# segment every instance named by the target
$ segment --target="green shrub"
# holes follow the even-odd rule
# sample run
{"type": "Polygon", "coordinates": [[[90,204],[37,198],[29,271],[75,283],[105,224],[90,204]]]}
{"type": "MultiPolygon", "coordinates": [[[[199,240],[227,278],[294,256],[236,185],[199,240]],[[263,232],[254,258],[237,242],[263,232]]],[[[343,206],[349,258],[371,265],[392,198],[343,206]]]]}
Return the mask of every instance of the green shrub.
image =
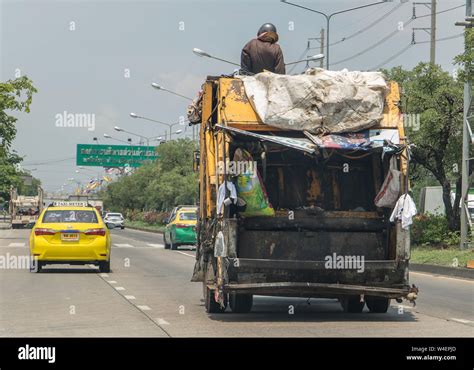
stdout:
{"type": "Polygon", "coordinates": [[[448,229],[448,223],[445,216],[443,215],[422,214],[414,218],[413,224],[411,228],[411,243],[414,245],[428,245],[442,247],[447,247],[451,245],[458,245],[460,241],[459,231],[453,232],[448,229]]]}
{"type": "Polygon", "coordinates": [[[163,223],[166,218],[167,220],[168,215],[170,215],[166,212],[148,211],[143,213],[143,221],[150,225],[164,224],[163,223]]]}

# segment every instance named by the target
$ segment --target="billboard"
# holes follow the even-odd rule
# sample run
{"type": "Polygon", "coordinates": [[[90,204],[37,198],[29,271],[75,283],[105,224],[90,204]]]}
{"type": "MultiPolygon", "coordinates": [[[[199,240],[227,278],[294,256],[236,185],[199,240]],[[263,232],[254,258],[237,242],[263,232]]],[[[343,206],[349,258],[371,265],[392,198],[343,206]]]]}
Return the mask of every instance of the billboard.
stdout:
{"type": "Polygon", "coordinates": [[[113,145],[85,144],[77,144],[76,165],[81,166],[117,167],[138,167],[144,164],[152,162],[157,158],[156,147],[152,146],[113,145]]]}

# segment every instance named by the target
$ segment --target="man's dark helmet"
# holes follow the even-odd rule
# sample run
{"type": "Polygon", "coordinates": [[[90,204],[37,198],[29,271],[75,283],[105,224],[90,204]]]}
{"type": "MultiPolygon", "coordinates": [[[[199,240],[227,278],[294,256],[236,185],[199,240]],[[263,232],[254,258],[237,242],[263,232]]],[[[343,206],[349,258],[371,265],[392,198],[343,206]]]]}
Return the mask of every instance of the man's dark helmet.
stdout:
{"type": "Polygon", "coordinates": [[[269,32],[277,32],[276,27],[271,23],[265,23],[260,27],[258,31],[257,36],[261,35],[262,33],[269,32]]]}

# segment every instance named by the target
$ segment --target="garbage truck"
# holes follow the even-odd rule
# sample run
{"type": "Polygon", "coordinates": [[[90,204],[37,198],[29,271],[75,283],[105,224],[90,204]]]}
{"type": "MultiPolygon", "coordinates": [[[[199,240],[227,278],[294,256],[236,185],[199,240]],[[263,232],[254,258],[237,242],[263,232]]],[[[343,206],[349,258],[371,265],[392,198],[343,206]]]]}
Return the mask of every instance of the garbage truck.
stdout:
{"type": "Polygon", "coordinates": [[[13,187],[10,190],[9,212],[11,219],[11,224],[13,229],[19,228],[32,227],[38,218],[43,208],[43,189],[38,185],[37,191],[37,195],[28,196],[24,195],[19,195],[17,189],[13,187]]]}
{"type": "Polygon", "coordinates": [[[400,201],[410,201],[408,175],[410,145],[405,135],[402,116],[399,111],[400,91],[397,83],[388,81],[378,72],[338,72],[316,69],[302,75],[288,76],[265,72],[252,76],[208,76],[203,85],[199,100],[194,107],[199,110],[199,118],[191,122],[200,126],[199,149],[194,156],[194,168],[199,174],[199,209],[196,260],[191,281],[202,283],[205,308],[208,313],[223,313],[229,305],[232,312],[243,313],[251,311],[254,296],[276,296],[338,299],[344,312],[362,312],[365,306],[370,312],[386,313],[392,299],[415,301],[419,288],[409,284],[409,266],[410,252],[409,219],[414,213],[412,207],[400,207],[400,201]]]}

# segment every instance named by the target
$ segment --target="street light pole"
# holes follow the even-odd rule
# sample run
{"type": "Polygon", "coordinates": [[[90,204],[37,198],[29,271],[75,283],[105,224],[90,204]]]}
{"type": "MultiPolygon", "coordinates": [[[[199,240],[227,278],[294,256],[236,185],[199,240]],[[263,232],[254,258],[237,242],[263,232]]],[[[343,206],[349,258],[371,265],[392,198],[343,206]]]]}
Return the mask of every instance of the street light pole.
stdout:
{"type": "Polygon", "coordinates": [[[113,140],[128,144],[129,145],[131,146],[132,144],[131,138],[128,138],[127,141],[122,140],[118,139],[115,138],[110,136],[110,135],[104,133],[103,136],[104,138],[113,140]]]}
{"type": "Polygon", "coordinates": [[[330,60],[329,56],[330,26],[330,21],[333,16],[351,11],[385,3],[387,2],[386,0],[361,6],[359,6],[347,9],[329,14],[309,8],[293,3],[289,2],[285,0],[281,0],[283,3],[297,7],[303,9],[319,14],[325,17],[326,21],[326,56],[325,54],[326,62],[326,69],[329,70],[329,60],[330,60]]]}
{"type": "Polygon", "coordinates": [[[142,116],[138,115],[134,113],[130,113],[130,117],[134,118],[143,119],[149,121],[166,125],[169,129],[170,139],[171,141],[172,135],[172,130],[173,126],[180,124],[180,122],[170,123],[172,124],[157,120],[142,116]]]}
{"type": "Polygon", "coordinates": [[[193,99],[189,97],[183,95],[170,90],[158,84],[159,83],[152,82],[151,85],[154,88],[158,90],[161,90],[169,93],[183,98],[187,100],[192,101],[193,99]]]}
{"type": "Polygon", "coordinates": [[[115,126],[114,129],[115,131],[128,133],[128,134],[136,136],[140,138],[140,140],[139,145],[143,145],[145,140],[146,140],[148,147],[149,142],[148,138],[144,136],[131,132],[128,131],[121,128],[117,126],[115,126]]]}

